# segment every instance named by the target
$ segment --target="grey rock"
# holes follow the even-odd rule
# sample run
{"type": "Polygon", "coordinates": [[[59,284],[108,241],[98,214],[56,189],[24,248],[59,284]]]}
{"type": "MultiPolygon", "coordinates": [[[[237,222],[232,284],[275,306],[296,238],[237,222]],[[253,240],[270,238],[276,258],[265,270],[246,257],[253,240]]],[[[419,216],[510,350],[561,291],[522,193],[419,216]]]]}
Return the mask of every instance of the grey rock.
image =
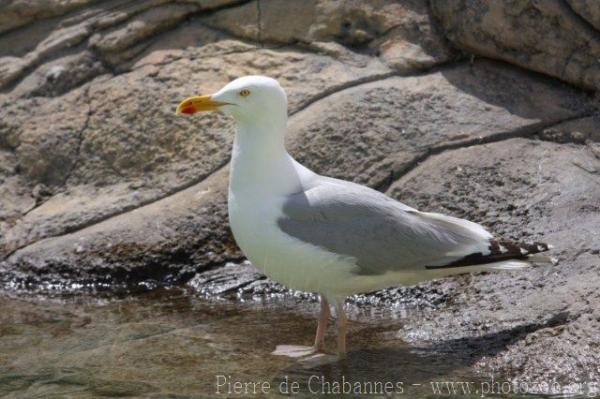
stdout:
{"type": "Polygon", "coordinates": [[[14,148],[21,171],[33,184],[41,183],[61,189],[59,193],[19,220],[0,239],[6,253],[45,237],[64,234],[168,196],[197,183],[227,163],[233,135],[231,121],[219,114],[187,119],[174,116],[174,109],[178,100],[201,91],[213,92],[234,76],[258,73],[267,65],[271,74],[278,76],[289,92],[290,110],[294,112],[317,98],[322,90],[334,90],[356,81],[374,79],[390,71],[379,62],[356,56],[350,65],[324,55],[294,52],[288,49],[264,50],[236,41],[222,41],[198,49],[155,51],[137,61],[131,72],[112,77],[102,76],[84,86],[57,97],[17,102],[1,111],[6,117],[5,141],[14,148]],[[313,75],[300,75],[299,70],[312,69],[313,75]],[[227,75],[218,73],[223,64],[228,65],[227,75]],[[33,116],[28,108],[34,104],[37,110],[33,116]],[[47,126],[52,126],[51,135],[47,126]]]}
{"type": "Polygon", "coordinates": [[[426,4],[421,1],[405,0],[398,2],[383,0],[364,2],[352,2],[325,0],[299,1],[269,0],[260,2],[260,8],[253,1],[242,6],[219,11],[203,20],[210,26],[227,31],[236,36],[259,42],[290,43],[336,42],[361,52],[365,52],[378,57],[395,71],[406,72],[428,68],[451,59],[455,55],[434,26],[426,4]]]}
{"type": "Polygon", "coordinates": [[[8,0],[7,4],[3,4],[2,9],[0,9],[0,33],[19,27],[33,21],[61,15],[78,8],[92,4],[98,0],[51,0],[31,2],[20,0],[8,0]]]}
{"type": "Polygon", "coordinates": [[[432,157],[396,182],[389,189],[390,195],[414,206],[470,219],[481,223],[492,231],[504,237],[529,241],[544,240],[554,245],[553,254],[560,263],[553,267],[539,267],[514,273],[482,274],[463,281],[462,291],[455,293],[450,307],[423,315],[417,320],[407,322],[400,335],[412,342],[435,342],[446,339],[475,337],[483,333],[500,335],[509,329],[522,336],[493,355],[479,360],[476,367],[509,369],[519,353],[525,356],[524,364],[514,370],[518,380],[539,381],[559,375],[561,384],[582,380],[584,373],[595,372],[596,368],[577,365],[598,362],[597,353],[581,349],[593,345],[598,326],[596,320],[587,318],[600,305],[594,282],[600,266],[600,260],[595,253],[600,246],[600,236],[597,230],[600,216],[597,199],[600,195],[600,186],[594,183],[598,175],[578,167],[577,162],[597,170],[600,166],[599,160],[591,155],[585,146],[562,145],[525,139],[514,139],[496,143],[455,150],[432,157]],[[543,348],[552,348],[550,356],[538,356],[539,351],[543,348]],[[576,342],[567,336],[578,334],[576,342]],[[556,374],[558,363],[563,372],[556,374]],[[566,338],[557,340],[556,335],[566,338]]]}
{"type": "Polygon", "coordinates": [[[123,61],[123,56],[127,57],[131,57],[132,51],[124,51],[133,47],[133,54],[135,54],[135,47],[139,48],[138,44],[150,36],[155,35],[176,25],[189,15],[198,10],[198,7],[192,4],[166,4],[161,6],[155,7],[136,15],[124,24],[100,33],[96,33],[90,37],[89,42],[91,49],[100,52],[105,60],[111,64],[115,65],[123,61]]]}
{"type": "Polygon", "coordinates": [[[24,178],[15,173],[15,169],[17,166],[17,159],[11,151],[0,150],[0,232],[5,230],[8,224],[12,223],[22,215],[28,212],[35,206],[36,202],[34,197],[28,189],[24,178]]]}
{"type": "Polygon", "coordinates": [[[102,64],[102,62],[89,52],[83,52],[72,55],[68,55],[41,65],[29,74],[12,90],[11,94],[17,97],[55,97],[66,93],[76,88],[98,76],[108,72],[102,64]]]}
{"type": "Polygon", "coordinates": [[[600,126],[600,119],[596,116],[591,116],[585,118],[577,119],[565,122],[544,130],[540,133],[540,137],[545,140],[553,141],[561,143],[575,143],[582,144],[587,142],[591,144],[600,142],[600,132],[597,127],[600,126]]]}
{"type": "MultiPolygon", "coordinates": [[[[505,2],[490,0],[460,0],[452,1],[436,0],[431,2],[432,11],[441,22],[447,38],[458,47],[466,52],[507,61],[528,69],[559,78],[583,88],[594,90],[600,89],[600,32],[569,7],[568,3],[561,0],[536,1],[520,0],[505,2]]],[[[572,2],[584,9],[583,2],[572,2]]]]}
{"type": "Polygon", "coordinates": [[[569,5],[573,10],[575,12],[590,23],[596,30],[600,30],[600,9],[597,3],[593,0],[566,0],[569,5]]]}
{"type": "Polygon", "coordinates": [[[4,30],[0,24],[0,31],[11,30],[0,37],[0,87],[9,88],[38,66],[58,56],[64,56],[87,50],[93,52],[103,63],[112,68],[137,56],[150,44],[147,40],[165,31],[173,28],[196,12],[213,10],[228,6],[236,1],[230,0],[219,0],[200,2],[192,0],[178,4],[168,4],[169,0],[150,0],[138,2],[112,0],[101,2],[90,0],[52,0],[37,2],[32,8],[26,1],[14,1],[0,11],[0,22],[7,21],[4,30]],[[35,23],[26,23],[37,18],[43,18],[35,23]],[[26,25],[20,29],[12,29],[21,26],[26,25]],[[45,18],[59,16],[63,18],[45,18]]]}
{"type": "Polygon", "coordinates": [[[289,142],[292,152],[299,160],[320,173],[355,181],[382,189],[397,176],[417,163],[427,154],[449,148],[504,138],[513,135],[532,135],[545,126],[591,112],[584,97],[565,87],[558,86],[544,79],[525,79],[520,71],[501,64],[490,62],[477,62],[473,65],[463,64],[423,76],[404,78],[394,77],[345,90],[320,101],[302,112],[291,122],[289,142]],[[547,101],[543,104],[531,97],[532,91],[541,94],[547,101]]]}

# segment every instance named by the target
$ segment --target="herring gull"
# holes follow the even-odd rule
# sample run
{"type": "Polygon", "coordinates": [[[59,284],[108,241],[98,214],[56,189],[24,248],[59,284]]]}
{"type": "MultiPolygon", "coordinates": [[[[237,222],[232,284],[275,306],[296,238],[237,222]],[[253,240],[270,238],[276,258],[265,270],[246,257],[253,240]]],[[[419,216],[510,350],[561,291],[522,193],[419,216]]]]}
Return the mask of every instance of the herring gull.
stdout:
{"type": "Polygon", "coordinates": [[[421,212],[366,186],[319,175],[294,160],[287,152],[284,143],[287,124],[287,96],[276,80],[262,76],[245,76],[231,82],[214,94],[187,98],[178,105],[177,114],[219,110],[235,118],[236,130],[231,160],[228,202],[229,221],[235,240],[248,259],[270,278],[291,288],[320,294],[321,309],[314,343],[312,347],[282,346],[275,353],[293,356],[303,356],[323,350],[325,332],[330,313],[329,302],[335,306],[338,326],[337,348],[340,356],[346,352],[346,318],[343,305],[346,297],[353,294],[381,289],[400,284],[412,284],[443,276],[474,271],[519,269],[530,265],[531,261],[547,261],[551,258],[531,255],[550,249],[549,245],[542,243],[527,244],[495,238],[482,226],[470,221],[436,213],[421,212]]]}

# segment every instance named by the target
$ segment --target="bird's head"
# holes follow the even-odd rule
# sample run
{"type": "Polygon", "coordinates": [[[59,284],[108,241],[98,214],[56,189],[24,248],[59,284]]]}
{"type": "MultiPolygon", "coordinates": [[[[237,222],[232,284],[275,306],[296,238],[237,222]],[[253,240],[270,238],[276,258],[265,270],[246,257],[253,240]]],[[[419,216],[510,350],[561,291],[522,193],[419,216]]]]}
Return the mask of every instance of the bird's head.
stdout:
{"type": "Polygon", "coordinates": [[[214,94],[190,97],[185,99],[177,106],[176,113],[191,115],[199,112],[220,110],[225,113],[231,115],[239,123],[260,124],[279,119],[285,120],[287,116],[287,98],[284,91],[276,80],[265,76],[244,76],[229,83],[214,94]]]}

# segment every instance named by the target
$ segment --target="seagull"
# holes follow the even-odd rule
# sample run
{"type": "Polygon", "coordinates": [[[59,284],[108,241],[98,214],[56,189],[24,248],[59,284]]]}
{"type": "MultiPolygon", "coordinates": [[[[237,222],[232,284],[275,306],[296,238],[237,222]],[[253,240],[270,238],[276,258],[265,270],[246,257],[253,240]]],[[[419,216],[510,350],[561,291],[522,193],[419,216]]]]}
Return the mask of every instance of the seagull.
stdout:
{"type": "Polygon", "coordinates": [[[482,226],[470,221],[437,213],[423,212],[397,201],[376,190],[354,183],[317,174],[295,160],[286,150],[284,141],[288,118],[286,93],[275,79],[263,76],[245,76],[232,81],[214,94],[189,97],[177,105],[176,114],[192,115],[198,112],[219,110],[232,117],[237,123],[231,158],[228,203],[229,222],[235,240],[248,259],[268,277],[292,289],[319,293],[321,308],[313,347],[282,345],[273,353],[297,357],[306,356],[324,351],[325,334],[330,314],[330,303],[335,306],[337,322],[337,352],[340,357],[345,356],[347,321],[343,302],[350,295],[378,290],[397,285],[409,285],[445,276],[468,272],[519,269],[530,266],[532,262],[551,262],[549,257],[532,255],[549,250],[550,245],[543,243],[523,243],[496,238],[482,226]]]}

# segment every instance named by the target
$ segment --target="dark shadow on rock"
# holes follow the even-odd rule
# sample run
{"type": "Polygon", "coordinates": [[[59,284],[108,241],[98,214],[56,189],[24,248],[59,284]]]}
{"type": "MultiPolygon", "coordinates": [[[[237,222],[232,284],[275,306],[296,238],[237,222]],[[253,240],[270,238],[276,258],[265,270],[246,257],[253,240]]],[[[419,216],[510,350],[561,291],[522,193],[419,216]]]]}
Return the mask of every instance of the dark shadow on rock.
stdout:
{"type": "Polygon", "coordinates": [[[504,351],[509,345],[522,339],[526,336],[540,329],[554,327],[565,324],[576,318],[567,312],[560,312],[544,322],[532,323],[523,325],[519,325],[507,330],[503,330],[477,337],[467,337],[451,340],[439,342],[429,347],[421,349],[426,354],[439,354],[443,353],[449,356],[459,356],[464,358],[465,366],[471,365],[477,360],[485,356],[494,356],[504,351]]]}

